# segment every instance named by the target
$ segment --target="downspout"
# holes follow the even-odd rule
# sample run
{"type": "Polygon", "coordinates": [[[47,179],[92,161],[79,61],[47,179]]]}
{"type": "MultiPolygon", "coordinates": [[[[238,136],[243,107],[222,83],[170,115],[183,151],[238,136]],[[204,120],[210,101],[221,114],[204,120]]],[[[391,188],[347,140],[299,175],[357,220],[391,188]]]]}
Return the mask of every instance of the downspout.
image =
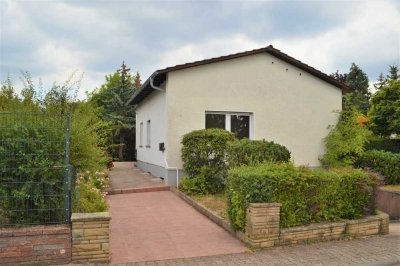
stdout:
{"type": "MultiPolygon", "coordinates": [[[[176,187],[180,186],[179,185],[179,171],[178,167],[172,167],[168,166],[168,163],[166,158],[164,155],[165,169],[168,170],[176,170],[176,187]]],[[[153,80],[153,78],[159,73],[156,71],[151,75],[149,79],[150,81],[150,85],[153,89],[164,92],[166,91],[159,87],[154,85],[153,80]]]]}
{"type": "Polygon", "coordinates": [[[176,170],[176,179],[177,183],[176,187],[180,186],[179,185],[179,171],[178,167],[170,167],[169,168],[168,163],[165,156],[164,155],[165,169],[168,170],[176,170]]]}

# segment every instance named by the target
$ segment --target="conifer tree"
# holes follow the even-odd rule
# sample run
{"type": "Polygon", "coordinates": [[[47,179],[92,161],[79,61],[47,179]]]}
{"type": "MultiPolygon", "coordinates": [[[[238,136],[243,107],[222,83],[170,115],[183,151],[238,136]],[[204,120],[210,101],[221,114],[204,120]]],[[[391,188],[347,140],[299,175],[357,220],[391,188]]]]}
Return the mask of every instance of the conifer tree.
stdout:
{"type": "Polygon", "coordinates": [[[99,117],[110,123],[113,136],[107,145],[112,152],[117,147],[117,155],[120,161],[124,160],[124,151],[128,145],[127,141],[133,141],[131,139],[135,132],[135,106],[126,104],[137,88],[136,88],[135,83],[138,76],[138,74],[133,78],[130,73],[130,69],[123,62],[120,69],[114,73],[106,76],[106,82],[100,88],[95,90],[90,96],[90,102],[97,107],[99,117]]]}
{"type": "Polygon", "coordinates": [[[346,78],[346,84],[353,90],[349,99],[349,106],[358,110],[363,114],[367,114],[369,107],[369,101],[371,94],[368,89],[369,85],[369,81],[367,76],[365,72],[358,66],[354,63],[352,63],[350,70],[346,78]]]}
{"type": "Polygon", "coordinates": [[[378,90],[387,85],[387,80],[383,74],[384,73],[380,73],[380,74],[376,83],[374,83],[374,87],[377,91],[378,90]]]}
{"type": "Polygon", "coordinates": [[[400,78],[399,73],[399,69],[397,65],[394,64],[389,66],[389,75],[387,75],[387,79],[391,81],[395,81],[399,79],[400,78]]]}

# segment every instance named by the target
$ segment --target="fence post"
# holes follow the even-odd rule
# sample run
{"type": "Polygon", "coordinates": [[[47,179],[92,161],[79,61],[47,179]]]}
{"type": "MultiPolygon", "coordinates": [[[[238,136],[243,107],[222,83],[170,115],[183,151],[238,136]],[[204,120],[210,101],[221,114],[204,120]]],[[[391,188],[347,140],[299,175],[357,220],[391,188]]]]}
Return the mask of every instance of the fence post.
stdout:
{"type": "Polygon", "coordinates": [[[69,223],[70,222],[71,212],[71,192],[70,167],[69,163],[70,143],[70,113],[66,113],[66,124],[65,145],[65,165],[66,169],[65,176],[65,216],[66,222],[69,223]]]}

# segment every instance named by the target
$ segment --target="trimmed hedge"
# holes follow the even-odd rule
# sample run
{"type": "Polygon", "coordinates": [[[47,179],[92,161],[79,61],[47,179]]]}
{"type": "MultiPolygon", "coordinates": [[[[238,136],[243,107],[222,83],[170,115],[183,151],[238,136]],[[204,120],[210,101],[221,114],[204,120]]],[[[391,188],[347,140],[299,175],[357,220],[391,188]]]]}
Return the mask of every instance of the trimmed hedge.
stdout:
{"type": "Polygon", "coordinates": [[[385,182],[389,184],[400,184],[400,153],[394,153],[383,151],[376,150],[372,150],[364,153],[362,157],[359,159],[358,164],[360,167],[364,167],[369,168],[381,174],[385,177],[385,182]]]}
{"type": "Polygon", "coordinates": [[[195,177],[200,173],[200,169],[204,166],[217,167],[222,171],[226,170],[225,158],[228,142],[235,140],[234,134],[228,131],[220,129],[206,129],[202,130],[196,130],[184,135],[182,141],[182,156],[184,171],[191,177],[195,177]]]}
{"type": "Polygon", "coordinates": [[[264,162],[268,161],[273,162],[288,162],[290,159],[290,152],[285,146],[264,140],[256,140],[242,139],[229,143],[228,148],[228,164],[230,168],[245,165],[255,165],[264,162]]]}
{"type": "Polygon", "coordinates": [[[342,219],[355,219],[375,212],[375,205],[374,192],[380,181],[376,175],[367,175],[364,171],[348,168],[325,170],[312,170],[305,168],[298,168],[289,163],[276,164],[272,163],[265,163],[255,166],[244,166],[229,170],[227,181],[228,213],[231,225],[235,230],[244,230],[246,218],[246,209],[249,203],[268,203],[277,202],[282,204],[280,225],[284,227],[291,227],[315,222],[330,221],[336,221],[342,219]]]}
{"type": "Polygon", "coordinates": [[[202,130],[196,130],[184,135],[182,141],[183,146],[182,151],[183,168],[188,177],[196,180],[189,181],[185,179],[182,184],[181,189],[192,194],[199,193],[203,194],[216,193],[223,189],[223,185],[227,174],[227,166],[225,161],[228,143],[236,139],[235,138],[234,134],[228,131],[220,129],[206,129],[202,130]]]}

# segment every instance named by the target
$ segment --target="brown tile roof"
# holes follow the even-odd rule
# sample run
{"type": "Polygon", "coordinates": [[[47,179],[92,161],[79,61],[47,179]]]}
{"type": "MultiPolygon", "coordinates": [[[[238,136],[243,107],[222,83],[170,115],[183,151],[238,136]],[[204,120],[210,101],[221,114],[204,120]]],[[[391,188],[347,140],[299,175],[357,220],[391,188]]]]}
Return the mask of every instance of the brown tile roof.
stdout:
{"type": "MultiPolygon", "coordinates": [[[[156,71],[152,74],[154,82],[154,85],[159,86],[166,78],[166,74],[169,72],[212,63],[219,62],[232,59],[266,52],[278,58],[303,70],[341,89],[344,94],[351,91],[349,87],[332,77],[290,56],[273,47],[274,46],[270,45],[266,47],[238,53],[218,57],[182,64],[173,66],[162,69],[156,71]]],[[[150,85],[149,78],[135,94],[131,98],[127,103],[128,104],[132,103],[137,104],[150,94],[154,89],[150,85]]]]}

